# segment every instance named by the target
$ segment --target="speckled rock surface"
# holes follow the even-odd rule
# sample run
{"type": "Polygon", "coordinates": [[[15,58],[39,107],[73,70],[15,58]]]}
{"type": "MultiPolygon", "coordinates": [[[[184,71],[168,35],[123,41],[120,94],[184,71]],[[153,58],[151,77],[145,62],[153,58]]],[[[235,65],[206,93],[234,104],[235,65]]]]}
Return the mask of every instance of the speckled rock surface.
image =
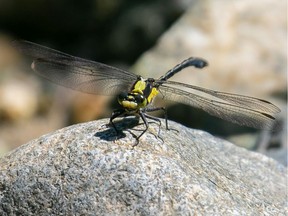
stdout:
{"type": "Polygon", "coordinates": [[[62,129],[41,137],[22,146],[0,159],[0,215],[190,215],[194,214],[201,215],[284,215],[287,207],[287,169],[275,161],[260,154],[247,151],[232,144],[212,136],[205,132],[186,128],[173,122],[169,122],[170,127],[176,130],[167,131],[161,126],[160,138],[156,136],[159,128],[157,124],[151,122],[149,130],[140,140],[139,146],[132,147],[135,141],[134,135],[140,133],[144,125],[134,126],[138,123],[132,117],[124,120],[120,120],[117,126],[123,130],[122,138],[116,139],[114,131],[106,125],[107,119],[75,125],[62,129]]]}

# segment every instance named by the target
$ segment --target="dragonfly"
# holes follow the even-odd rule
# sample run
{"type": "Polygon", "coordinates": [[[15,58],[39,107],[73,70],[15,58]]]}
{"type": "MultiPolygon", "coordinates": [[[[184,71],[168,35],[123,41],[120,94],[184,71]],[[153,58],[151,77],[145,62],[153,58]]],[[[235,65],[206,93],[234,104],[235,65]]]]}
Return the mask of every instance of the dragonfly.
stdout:
{"type": "Polygon", "coordinates": [[[117,133],[120,133],[113,121],[117,117],[133,115],[140,116],[144,123],[145,128],[140,135],[136,137],[136,142],[134,146],[138,145],[140,137],[148,130],[149,124],[147,118],[154,119],[160,121],[159,119],[147,114],[150,112],[161,110],[165,113],[165,119],[166,129],[168,129],[167,113],[165,107],[154,107],[152,103],[155,97],[159,96],[166,100],[170,100],[189,105],[193,107],[201,109],[212,115],[237,124],[260,129],[272,129],[276,121],[275,114],[279,113],[280,109],[269,101],[253,97],[230,93],[212,90],[184,83],[168,80],[173,76],[184,69],[192,66],[199,69],[206,67],[208,63],[205,59],[197,57],[191,57],[185,60],[171,69],[158,79],[152,78],[146,78],[112,66],[70,55],[35,43],[23,40],[13,41],[13,46],[25,55],[32,57],[33,61],[31,66],[33,70],[45,78],[59,85],[90,94],[117,96],[118,103],[120,104],[120,108],[113,111],[109,122],[117,133]]]}

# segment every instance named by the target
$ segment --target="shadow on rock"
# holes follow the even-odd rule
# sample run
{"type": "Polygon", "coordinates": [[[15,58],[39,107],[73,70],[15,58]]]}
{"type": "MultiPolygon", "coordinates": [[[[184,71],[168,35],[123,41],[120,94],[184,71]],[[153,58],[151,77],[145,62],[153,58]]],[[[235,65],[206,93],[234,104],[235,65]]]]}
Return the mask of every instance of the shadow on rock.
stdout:
{"type": "Polygon", "coordinates": [[[126,118],[123,118],[119,120],[114,121],[114,123],[118,131],[118,134],[115,130],[112,125],[108,124],[104,126],[108,127],[106,130],[97,132],[93,135],[107,141],[112,141],[126,137],[126,134],[122,132],[127,130],[130,133],[135,137],[138,137],[130,131],[130,130],[138,125],[139,125],[139,118],[137,117],[128,118],[130,117],[126,118]]]}

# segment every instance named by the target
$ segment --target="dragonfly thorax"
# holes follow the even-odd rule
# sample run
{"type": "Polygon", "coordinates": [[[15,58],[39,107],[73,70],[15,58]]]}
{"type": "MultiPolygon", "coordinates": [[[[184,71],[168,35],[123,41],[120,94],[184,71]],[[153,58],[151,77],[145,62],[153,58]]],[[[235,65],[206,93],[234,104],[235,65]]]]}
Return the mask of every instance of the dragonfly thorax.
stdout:
{"type": "Polygon", "coordinates": [[[137,80],[131,88],[131,92],[122,92],[118,97],[118,101],[121,106],[125,109],[129,111],[135,111],[145,107],[150,103],[151,103],[153,99],[158,93],[158,91],[156,87],[154,87],[154,79],[145,79],[140,76],[139,76],[137,80]]]}

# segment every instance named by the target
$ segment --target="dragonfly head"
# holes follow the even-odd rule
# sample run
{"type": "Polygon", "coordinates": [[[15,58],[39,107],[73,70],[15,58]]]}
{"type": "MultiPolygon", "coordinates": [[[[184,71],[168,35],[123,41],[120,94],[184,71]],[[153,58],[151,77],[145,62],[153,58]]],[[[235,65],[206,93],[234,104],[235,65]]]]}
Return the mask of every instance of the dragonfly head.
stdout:
{"type": "Polygon", "coordinates": [[[134,111],[144,107],[147,105],[147,99],[143,96],[145,95],[135,92],[129,92],[131,93],[125,92],[123,92],[118,95],[118,101],[121,106],[125,109],[129,111],[134,111]]]}

